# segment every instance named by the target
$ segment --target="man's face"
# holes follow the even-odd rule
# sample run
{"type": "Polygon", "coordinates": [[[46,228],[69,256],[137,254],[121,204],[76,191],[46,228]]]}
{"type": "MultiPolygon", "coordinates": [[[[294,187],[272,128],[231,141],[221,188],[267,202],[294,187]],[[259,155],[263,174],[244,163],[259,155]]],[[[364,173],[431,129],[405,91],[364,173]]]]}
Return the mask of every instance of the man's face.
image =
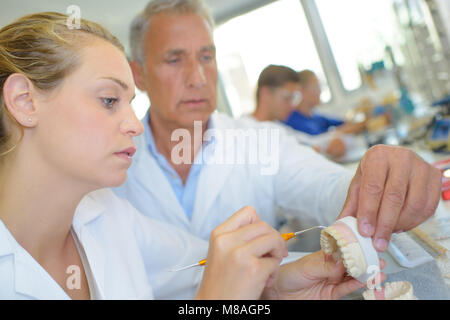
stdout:
{"type": "Polygon", "coordinates": [[[280,87],[276,88],[271,91],[270,97],[271,101],[270,105],[273,116],[278,120],[283,121],[287,119],[290,114],[298,105],[301,101],[301,95],[298,84],[294,82],[288,82],[280,87]]]}
{"type": "Polygon", "coordinates": [[[216,106],[216,88],[218,75],[212,31],[206,20],[199,15],[191,13],[181,14],[167,14],[163,13],[152,17],[145,39],[145,60],[143,68],[143,75],[142,84],[147,92],[151,103],[151,114],[153,121],[162,121],[164,124],[181,128],[192,128],[194,120],[206,122],[216,106]]]}
{"type": "Polygon", "coordinates": [[[314,107],[320,104],[321,103],[320,98],[321,91],[319,81],[316,76],[311,76],[308,80],[306,85],[302,89],[303,101],[308,105],[314,107]]]}

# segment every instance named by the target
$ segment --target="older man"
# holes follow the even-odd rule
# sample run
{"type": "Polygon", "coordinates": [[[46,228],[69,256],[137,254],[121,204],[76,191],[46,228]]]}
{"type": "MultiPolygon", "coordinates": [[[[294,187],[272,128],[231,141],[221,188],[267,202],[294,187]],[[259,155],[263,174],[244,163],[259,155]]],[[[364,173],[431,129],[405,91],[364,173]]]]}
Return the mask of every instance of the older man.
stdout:
{"type": "MultiPolygon", "coordinates": [[[[179,226],[207,240],[214,227],[245,205],[253,205],[262,219],[276,227],[275,208],[280,207],[289,211],[299,219],[307,220],[311,223],[329,224],[337,218],[349,215],[357,217],[360,231],[363,235],[372,236],[376,248],[382,252],[386,249],[392,232],[411,229],[424,221],[434,213],[440,197],[440,172],[433,168],[412,152],[404,148],[380,146],[370,149],[361,161],[356,173],[351,173],[325,159],[307,147],[302,146],[279,130],[257,131],[257,146],[263,148],[268,143],[272,149],[264,153],[258,150],[256,162],[250,155],[245,161],[225,162],[217,161],[236,149],[223,147],[229,135],[244,132],[246,138],[254,138],[254,124],[213,113],[216,107],[216,89],[218,76],[213,37],[213,22],[202,2],[193,0],[156,0],[149,3],[145,11],[134,20],[131,33],[132,59],[131,65],[138,88],[147,92],[152,105],[143,122],[147,132],[136,140],[138,150],[127,181],[117,192],[126,197],[144,214],[179,226]],[[267,159],[279,162],[267,171],[267,159]]],[[[248,143],[246,148],[238,149],[238,154],[253,148],[256,143],[248,143]]]]}

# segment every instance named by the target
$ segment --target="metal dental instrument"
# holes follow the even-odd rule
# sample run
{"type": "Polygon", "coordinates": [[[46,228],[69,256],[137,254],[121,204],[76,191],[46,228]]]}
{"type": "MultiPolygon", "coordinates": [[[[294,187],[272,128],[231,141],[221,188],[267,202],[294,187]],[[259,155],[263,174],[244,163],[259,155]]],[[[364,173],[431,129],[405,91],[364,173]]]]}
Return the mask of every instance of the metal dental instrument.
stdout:
{"type": "Polygon", "coordinates": [[[307,232],[311,230],[318,229],[324,229],[328,227],[322,226],[316,226],[314,227],[313,227],[303,230],[291,233],[289,233],[281,234],[282,237],[287,241],[303,233],[307,232]]]}
{"type": "MultiPolygon", "coordinates": [[[[281,234],[281,235],[285,241],[287,241],[303,233],[316,229],[324,229],[328,227],[322,226],[316,226],[307,229],[291,233],[287,233],[281,234]]],[[[172,269],[166,271],[170,272],[176,272],[188,269],[199,266],[204,266],[206,263],[206,259],[204,259],[194,264],[190,265],[177,269],[172,269]]]]}

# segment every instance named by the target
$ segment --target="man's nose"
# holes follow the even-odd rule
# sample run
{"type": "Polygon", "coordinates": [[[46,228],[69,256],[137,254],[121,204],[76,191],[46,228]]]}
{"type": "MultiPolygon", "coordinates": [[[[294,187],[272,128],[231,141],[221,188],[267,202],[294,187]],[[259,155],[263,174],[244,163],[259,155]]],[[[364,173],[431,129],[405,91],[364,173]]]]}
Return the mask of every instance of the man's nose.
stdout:
{"type": "Polygon", "coordinates": [[[128,113],[126,118],[122,121],[121,126],[121,132],[124,134],[129,135],[133,137],[138,136],[144,132],[144,128],[142,124],[137,117],[133,109],[130,106],[130,110],[128,113]]]}
{"type": "Polygon", "coordinates": [[[203,87],[206,83],[206,78],[203,66],[200,63],[196,62],[191,62],[188,68],[186,78],[186,83],[187,87],[199,88],[203,87]]]}

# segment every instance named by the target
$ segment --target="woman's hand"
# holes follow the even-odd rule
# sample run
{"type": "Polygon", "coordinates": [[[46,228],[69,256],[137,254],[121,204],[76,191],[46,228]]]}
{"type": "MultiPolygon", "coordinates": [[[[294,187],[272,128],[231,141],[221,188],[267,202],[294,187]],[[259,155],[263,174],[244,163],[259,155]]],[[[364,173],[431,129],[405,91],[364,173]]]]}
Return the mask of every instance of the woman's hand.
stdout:
{"type": "MultiPolygon", "coordinates": [[[[339,299],[355,291],[365,287],[366,283],[361,283],[355,279],[346,275],[346,270],[341,259],[336,263],[331,256],[326,256],[322,251],[318,251],[302,258],[295,262],[282,266],[276,284],[265,289],[263,294],[263,298],[268,299],[279,299],[296,300],[300,299],[321,300],[339,299]]],[[[382,273],[380,275],[380,283],[385,281],[386,275],[382,273]]],[[[380,259],[380,268],[383,269],[385,265],[384,261],[380,259]]]]}
{"type": "Polygon", "coordinates": [[[252,207],[245,207],[236,213],[213,231],[210,238],[210,244],[203,279],[196,298],[201,299],[259,299],[265,287],[270,287],[274,284],[277,277],[281,261],[288,254],[285,242],[281,235],[269,225],[261,220],[252,207]]]}

